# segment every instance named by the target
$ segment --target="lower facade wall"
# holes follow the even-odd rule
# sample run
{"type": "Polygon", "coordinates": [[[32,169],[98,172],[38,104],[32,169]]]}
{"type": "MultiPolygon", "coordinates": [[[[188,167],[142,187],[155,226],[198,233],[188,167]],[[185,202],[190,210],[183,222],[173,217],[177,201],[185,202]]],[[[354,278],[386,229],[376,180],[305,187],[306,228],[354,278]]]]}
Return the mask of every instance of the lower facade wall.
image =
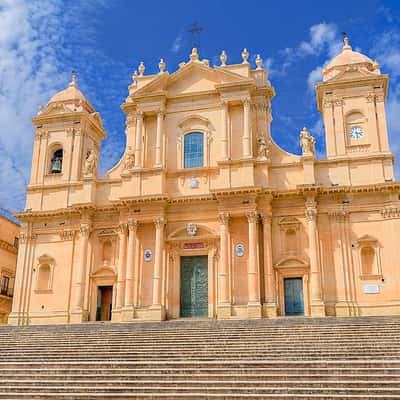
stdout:
{"type": "Polygon", "coordinates": [[[145,219],[135,219],[130,216],[104,227],[97,226],[95,221],[81,222],[77,228],[56,234],[51,230],[33,233],[22,243],[19,255],[13,309],[9,319],[10,324],[41,324],[68,323],[108,319],[117,322],[175,319],[181,317],[182,293],[190,297],[190,316],[221,319],[274,318],[287,315],[332,316],[400,315],[400,277],[396,268],[396,237],[386,232],[398,232],[400,219],[384,221],[370,217],[362,219],[359,214],[347,215],[333,213],[294,213],[290,215],[267,213],[263,210],[251,210],[242,214],[230,212],[201,215],[189,210],[190,220],[184,213],[158,216],[145,219]],[[182,257],[193,257],[193,264],[188,275],[182,280],[182,257]],[[48,282],[41,286],[47,276],[48,282]]]}

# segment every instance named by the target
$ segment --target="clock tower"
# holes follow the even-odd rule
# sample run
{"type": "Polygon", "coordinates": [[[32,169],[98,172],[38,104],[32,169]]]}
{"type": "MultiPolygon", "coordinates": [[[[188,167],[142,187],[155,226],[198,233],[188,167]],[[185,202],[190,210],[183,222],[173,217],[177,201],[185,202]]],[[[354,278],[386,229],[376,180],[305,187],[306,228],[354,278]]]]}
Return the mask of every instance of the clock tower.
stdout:
{"type": "Polygon", "coordinates": [[[381,73],[377,62],[360,53],[353,50],[349,43],[349,39],[345,37],[342,52],[333,59],[323,70],[323,81],[316,85],[318,108],[323,117],[325,126],[327,159],[357,159],[380,158],[384,166],[385,172],[385,178],[391,179],[393,174],[393,156],[389,149],[385,110],[385,105],[388,83],[388,76],[381,73]]]}

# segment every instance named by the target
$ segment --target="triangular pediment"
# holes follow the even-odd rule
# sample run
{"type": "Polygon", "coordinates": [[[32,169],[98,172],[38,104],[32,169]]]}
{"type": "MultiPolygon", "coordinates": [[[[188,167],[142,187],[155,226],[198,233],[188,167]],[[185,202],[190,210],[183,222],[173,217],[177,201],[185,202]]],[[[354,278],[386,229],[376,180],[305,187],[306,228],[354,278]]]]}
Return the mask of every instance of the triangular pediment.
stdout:
{"type": "Polygon", "coordinates": [[[178,95],[182,95],[199,92],[204,92],[217,90],[217,85],[230,84],[236,84],[251,83],[252,81],[244,77],[232,72],[224,70],[218,67],[212,68],[202,62],[189,62],[171,75],[166,73],[159,76],[135,92],[133,96],[142,96],[148,94],[164,93],[171,97],[178,95]]]}
{"type": "Polygon", "coordinates": [[[333,76],[329,81],[331,82],[349,80],[353,80],[361,78],[371,77],[375,77],[376,73],[373,72],[364,67],[354,67],[342,71],[333,76]]]}

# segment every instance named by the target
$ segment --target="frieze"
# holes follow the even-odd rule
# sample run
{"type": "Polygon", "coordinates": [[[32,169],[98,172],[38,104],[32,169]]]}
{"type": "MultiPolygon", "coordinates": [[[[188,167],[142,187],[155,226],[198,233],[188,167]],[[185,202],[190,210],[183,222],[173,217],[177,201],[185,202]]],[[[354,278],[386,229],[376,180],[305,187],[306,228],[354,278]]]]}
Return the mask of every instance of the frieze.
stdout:
{"type": "Polygon", "coordinates": [[[65,229],[66,230],[62,230],[59,234],[62,241],[70,241],[74,239],[75,234],[75,230],[65,229]]]}
{"type": "Polygon", "coordinates": [[[400,207],[393,206],[390,206],[386,207],[381,210],[381,214],[383,218],[391,219],[394,218],[400,218],[400,207]]]}
{"type": "Polygon", "coordinates": [[[0,239],[0,248],[1,248],[9,252],[16,254],[18,250],[17,249],[15,246],[9,243],[4,240],[0,239]]]}

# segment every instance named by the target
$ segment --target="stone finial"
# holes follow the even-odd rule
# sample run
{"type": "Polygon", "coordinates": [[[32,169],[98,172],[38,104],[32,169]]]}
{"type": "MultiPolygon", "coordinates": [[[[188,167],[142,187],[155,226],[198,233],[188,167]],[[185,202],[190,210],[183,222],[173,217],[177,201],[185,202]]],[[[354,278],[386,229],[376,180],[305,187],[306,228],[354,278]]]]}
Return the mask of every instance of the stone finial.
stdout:
{"type": "Polygon", "coordinates": [[[71,81],[69,85],[71,87],[77,87],[77,74],[75,70],[73,70],[71,76],[71,81]]]}
{"type": "Polygon", "coordinates": [[[135,70],[132,76],[132,81],[134,86],[135,85],[137,84],[137,80],[138,74],[137,70],[135,70]]]}
{"type": "Polygon", "coordinates": [[[198,61],[199,59],[198,51],[197,48],[192,48],[192,51],[190,55],[190,60],[193,61],[198,61]]]}
{"type": "Polygon", "coordinates": [[[263,61],[260,55],[261,54],[257,54],[255,62],[257,67],[257,68],[255,69],[260,70],[262,69],[262,65],[263,61]]]}
{"type": "Polygon", "coordinates": [[[352,50],[352,48],[349,44],[349,39],[346,33],[344,31],[343,33],[343,44],[344,42],[343,50],[352,50]]]}
{"type": "Polygon", "coordinates": [[[38,115],[42,114],[43,113],[45,109],[43,105],[39,105],[39,110],[38,115]]]}
{"type": "Polygon", "coordinates": [[[145,66],[143,61],[141,61],[138,68],[140,78],[141,77],[144,75],[145,70],[145,66]]]}
{"type": "Polygon", "coordinates": [[[228,58],[226,53],[224,49],[221,53],[220,57],[221,65],[222,66],[226,66],[226,64],[227,58],[228,58]]]}
{"type": "Polygon", "coordinates": [[[244,48],[241,54],[243,62],[242,60],[243,65],[244,64],[250,64],[248,63],[249,53],[246,48],[244,48]]]}
{"type": "Polygon", "coordinates": [[[374,70],[378,70],[380,67],[380,65],[378,61],[376,60],[374,60],[373,64],[373,68],[374,70]]]}
{"type": "Polygon", "coordinates": [[[163,59],[164,58],[161,58],[159,63],[158,64],[159,70],[159,74],[163,74],[165,72],[166,64],[163,59]]]}

